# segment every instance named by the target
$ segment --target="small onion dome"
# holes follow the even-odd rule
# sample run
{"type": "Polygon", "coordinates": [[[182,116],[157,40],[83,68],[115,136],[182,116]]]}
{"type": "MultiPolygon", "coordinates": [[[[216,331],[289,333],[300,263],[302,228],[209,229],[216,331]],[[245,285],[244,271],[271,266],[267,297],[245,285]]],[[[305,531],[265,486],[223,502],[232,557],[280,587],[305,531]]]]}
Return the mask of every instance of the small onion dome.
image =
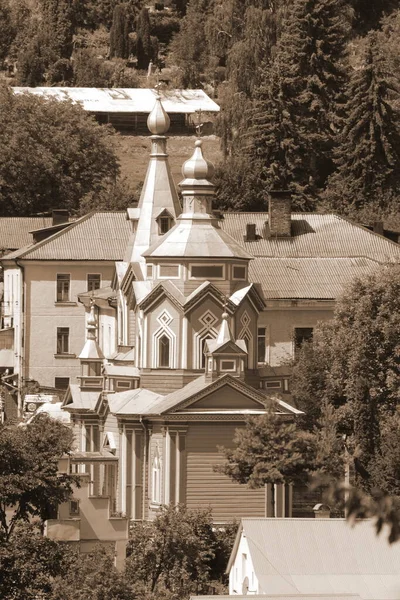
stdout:
{"type": "Polygon", "coordinates": [[[147,124],[148,128],[152,134],[157,135],[161,135],[165,134],[168,130],[170,126],[170,120],[168,115],[165,111],[162,105],[161,101],[161,97],[157,94],[155,104],[147,119],[147,124]]]}
{"type": "Polygon", "coordinates": [[[202,141],[198,139],[195,143],[195,149],[192,157],[185,162],[182,169],[183,176],[187,179],[207,180],[211,179],[214,173],[214,165],[209,161],[204,158],[202,151],[202,141]]]}

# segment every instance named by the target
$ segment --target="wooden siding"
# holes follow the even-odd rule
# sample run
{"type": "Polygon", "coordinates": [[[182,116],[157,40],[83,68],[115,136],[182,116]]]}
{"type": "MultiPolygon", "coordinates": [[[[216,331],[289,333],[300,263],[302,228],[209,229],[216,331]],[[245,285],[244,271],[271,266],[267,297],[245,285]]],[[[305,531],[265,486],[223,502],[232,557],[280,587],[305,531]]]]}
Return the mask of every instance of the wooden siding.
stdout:
{"type": "Polygon", "coordinates": [[[265,494],[264,489],[252,490],[231,481],[224,475],[214,472],[213,466],[223,462],[223,456],[217,451],[217,446],[233,447],[232,441],[235,430],[240,424],[221,422],[219,423],[204,423],[190,425],[186,440],[187,455],[186,482],[186,503],[189,508],[211,508],[215,522],[227,521],[244,517],[263,517],[265,513],[265,494]]]}

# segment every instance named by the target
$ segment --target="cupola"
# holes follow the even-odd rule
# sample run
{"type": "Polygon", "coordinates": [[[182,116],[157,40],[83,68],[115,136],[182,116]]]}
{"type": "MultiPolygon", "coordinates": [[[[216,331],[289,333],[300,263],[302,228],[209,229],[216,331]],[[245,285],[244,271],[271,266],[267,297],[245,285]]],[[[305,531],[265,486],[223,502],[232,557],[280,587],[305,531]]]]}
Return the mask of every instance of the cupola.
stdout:
{"type": "Polygon", "coordinates": [[[160,239],[176,222],[177,218],[181,212],[181,208],[175,184],[173,180],[168,161],[166,134],[169,128],[170,120],[161,102],[161,97],[157,94],[154,106],[148,117],[147,123],[149,130],[152,134],[151,139],[151,150],[150,159],[144,183],[137,208],[128,210],[128,217],[132,222],[132,238],[128,246],[124,260],[128,262],[137,262],[140,266],[145,280],[146,278],[146,266],[143,254],[146,250],[160,239]]]}
{"type": "Polygon", "coordinates": [[[228,322],[229,316],[227,312],[222,313],[222,322],[216,339],[210,339],[205,341],[206,371],[206,378],[213,380],[226,374],[242,379],[244,379],[244,373],[246,364],[247,352],[246,342],[243,340],[235,340],[233,336],[228,322]]]}

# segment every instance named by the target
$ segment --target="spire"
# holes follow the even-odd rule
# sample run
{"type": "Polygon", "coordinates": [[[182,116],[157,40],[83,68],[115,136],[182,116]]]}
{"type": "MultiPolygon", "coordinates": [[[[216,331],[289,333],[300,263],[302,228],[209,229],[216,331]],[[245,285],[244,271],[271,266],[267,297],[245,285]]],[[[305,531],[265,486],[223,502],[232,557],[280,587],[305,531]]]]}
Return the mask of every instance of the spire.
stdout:
{"type": "Polygon", "coordinates": [[[176,260],[182,258],[200,258],[215,259],[231,258],[248,260],[252,258],[239,243],[219,227],[218,218],[212,213],[212,201],[215,194],[215,186],[210,180],[214,173],[214,167],[211,162],[204,158],[202,150],[202,140],[196,140],[193,154],[184,164],[182,170],[184,178],[179,185],[182,191],[183,203],[183,210],[177,220],[178,227],[173,228],[148,249],[144,254],[147,258],[166,258],[170,257],[176,260]]]}
{"type": "Polygon", "coordinates": [[[181,211],[179,200],[168,162],[167,146],[167,139],[164,134],[168,131],[170,123],[169,118],[162,105],[160,96],[157,95],[154,107],[148,117],[147,124],[151,134],[151,150],[150,159],[138,206],[138,208],[132,211],[135,221],[133,237],[128,247],[125,258],[126,262],[139,262],[145,279],[146,277],[145,270],[146,266],[143,254],[149,247],[158,241],[165,231],[160,225],[160,218],[164,217],[170,220],[170,226],[173,226],[181,211]]]}
{"type": "Polygon", "coordinates": [[[97,320],[95,310],[95,304],[92,298],[90,306],[90,312],[86,324],[86,341],[83,349],[79,357],[80,360],[86,360],[101,361],[105,358],[97,342],[96,338],[97,324],[97,320]]]}
{"type": "Polygon", "coordinates": [[[219,332],[215,343],[219,346],[224,344],[230,341],[235,342],[231,332],[228,320],[229,316],[227,312],[222,312],[222,320],[219,332]]]}

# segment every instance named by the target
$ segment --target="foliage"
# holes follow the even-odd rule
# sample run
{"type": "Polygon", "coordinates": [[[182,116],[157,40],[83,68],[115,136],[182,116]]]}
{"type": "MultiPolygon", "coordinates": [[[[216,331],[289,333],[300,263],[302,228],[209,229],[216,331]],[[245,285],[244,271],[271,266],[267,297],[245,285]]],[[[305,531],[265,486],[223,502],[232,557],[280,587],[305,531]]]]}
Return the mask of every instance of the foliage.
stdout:
{"type": "Polygon", "coordinates": [[[153,48],[150,33],[150,23],[149,12],[147,8],[143,8],[140,12],[137,21],[136,31],[137,33],[136,45],[137,65],[139,69],[147,70],[149,63],[153,58],[153,48]]]}
{"type": "Polygon", "coordinates": [[[377,486],[385,493],[396,493],[400,492],[393,482],[398,472],[399,458],[393,438],[393,425],[400,398],[400,374],[399,370],[400,352],[399,338],[400,332],[400,266],[393,265],[370,276],[353,281],[337,304],[332,324],[319,326],[315,331],[312,344],[301,352],[298,363],[294,366],[292,393],[297,406],[318,417],[321,400],[334,407],[339,432],[347,434],[349,451],[355,462],[357,484],[367,491],[377,486]]]}
{"type": "Polygon", "coordinates": [[[233,527],[224,533],[218,533],[214,530],[210,512],[201,510],[191,511],[182,505],[176,507],[163,507],[152,522],[137,523],[133,525],[128,548],[128,556],[126,564],[126,577],[140,596],[159,598],[161,596],[173,598],[181,598],[188,595],[206,593],[213,580],[221,578],[225,567],[224,563],[232,540],[233,527]]]}
{"type": "Polygon", "coordinates": [[[37,524],[18,524],[8,542],[0,544],[0,597],[15,600],[36,600],[42,597],[49,598],[54,579],[68,573],[70,567],[74,562],[74,553],[67,545],[53,541],[43,536],[41,531],[37,524]]]}
{"type": "Polygon", "coordinates": [[[122,573],[118,572],[114,564],[114,554],[111,547],[100,546],[88,554],[80,554],[69,568],[57,577],[52,584],[52,592],[49,596],[49,600],[135,600],[135,596],[129,583],[122,573]]]}
{"type": "Polygon", "coordinates": [[[368,34],[362,66],[353,72],[347,92],[348,100],[345,107],[345,116],[343,129],[339,137],[336,153],[337,170],[328,181],[327,198],[329,203],[334,209],[347,213],[353,209],[359,209],[370,204],[379,209],[389,207],[400,191],[400,139],[399,110],[395,108],[395,101],[400,99],[398,83],[391,74],[386,55],[382,50],[381,34],[373,33],[368,34]]]}
{"type": "Polygon", "coordinates": [[[37,515],[43,522],[57,509],[58,505],[68,499],[77,480],[75,476],[64,473],[58,473],[58,460],[62,455],[71,451],[73,443],[73,435],[71,430],[60,423],[44,415],[40,415],[30,424],[24,427],[14,426],[3,426],[0,431],[0,541],[9,542],[17,524],[37,515]]]}
{"type": "Polygon", "coordinates": [[[129,186],[125,178],[119,179],[103,189],[99,193],[91,192],[85,195],[80,203],[80,207],[79,212],[82,216],[93,210],[101,211],[124,210],[138,202],[140,194],[140,190],[138,189],[133,191],[129,186]]]}
{"type": "Polygon", "coordinates": [[[236,482],[246,484],[252,488],[262,487],[267,483],[277,483],[301,481],[308,478],[308,472],[315,470],[316,452],[313,435],[300,429],[294,423],[283,421],[281,417],[275,413],[271,404],[269,412],[259,417],[249,418],[245,428],[237,429],[233,440],[235,445],[235,449],[219,448],[226,460],[225,464],[220,466],[219,470],[236,482]]]}
{"type": "Polygon", "coordinates": [[[129,57],[129,30],[128,25],[127,10],[125,4],[119,4],[114,8],[112,25],[110,32],[110,58],[114,57],[126,59],[129,57]]]}
{"type": "Polygon", "coordinates": [[[8,54],[16,33],[12,21],[12,17],[10,8],[8,0],[0,0],[0,61],[4,60],[8,54]]]}
{"type": "Polygon", "coordinates": [[[111,130],[98,125],[80,106],[67,102],[36,97],[31,94],[15,94],[5,87],[0,89],[0,139],[2,150],[0,158],[0,215],[27,215],[44,211],[61,206],[70,210],[77,210],[82,197],[92,191],[100,191],[118,176],[119,168],[118,163],[110,142],[111,130]]]}

